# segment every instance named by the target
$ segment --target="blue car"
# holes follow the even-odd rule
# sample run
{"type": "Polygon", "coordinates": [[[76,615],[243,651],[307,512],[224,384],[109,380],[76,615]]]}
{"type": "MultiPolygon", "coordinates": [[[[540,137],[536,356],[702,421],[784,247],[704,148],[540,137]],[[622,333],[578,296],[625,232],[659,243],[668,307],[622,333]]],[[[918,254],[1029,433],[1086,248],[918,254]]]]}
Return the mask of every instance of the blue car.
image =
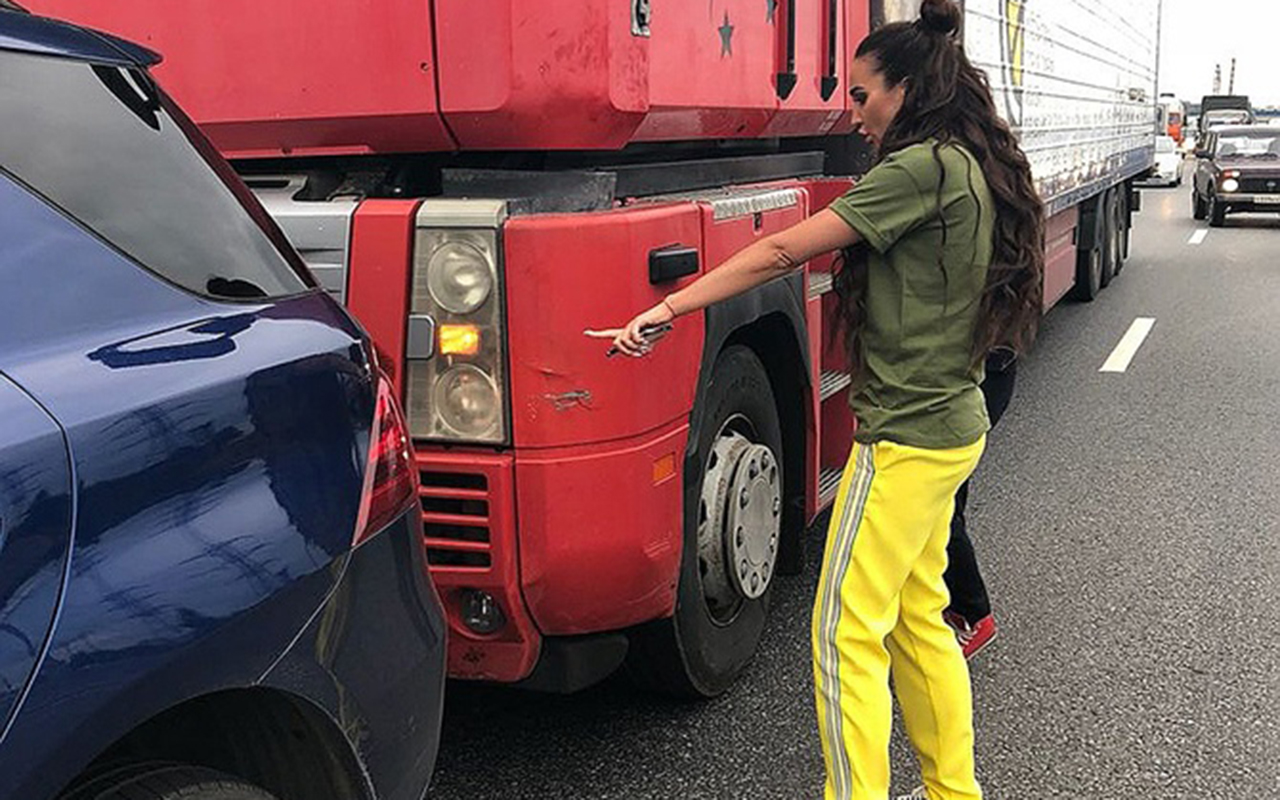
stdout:
{"type": "Polygon", "coordinates": [[[0,2],[0,800],[418,800],[426,789],[437,749],[444,682],[444,620],[424,560],[418,485],[403,418],[364,332],[317,284],[250,193],[148,74],[156,55],[119,39],[12,10],[0,2]]]}

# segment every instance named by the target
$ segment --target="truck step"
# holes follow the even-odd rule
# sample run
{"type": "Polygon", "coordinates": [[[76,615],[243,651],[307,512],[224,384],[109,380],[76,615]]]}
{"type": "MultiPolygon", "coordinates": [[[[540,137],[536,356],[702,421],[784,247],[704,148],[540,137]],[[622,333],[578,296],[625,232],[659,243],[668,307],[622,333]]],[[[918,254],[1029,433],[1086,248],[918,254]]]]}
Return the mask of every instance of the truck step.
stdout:
{"type": "Polygon", "coordinates": [[[833,467],[821,468],[818,484],[818,508],[823,509],[835,500],[842,473],[841,469],[833,467]]]}
{"type": "Polygon", "coordinates": [[[829,371],[823,371],[820,380],[820,397],[823,402],[850,387],[852,381],[851,375],[845,372],[829,371]]]}
{"type": "Polygon", "coordinates": [[[834,278],[831,272],[816,271],[809,273],[809,280],[808,299],[815,299],[833,290],[834,286],[834,278]]]}

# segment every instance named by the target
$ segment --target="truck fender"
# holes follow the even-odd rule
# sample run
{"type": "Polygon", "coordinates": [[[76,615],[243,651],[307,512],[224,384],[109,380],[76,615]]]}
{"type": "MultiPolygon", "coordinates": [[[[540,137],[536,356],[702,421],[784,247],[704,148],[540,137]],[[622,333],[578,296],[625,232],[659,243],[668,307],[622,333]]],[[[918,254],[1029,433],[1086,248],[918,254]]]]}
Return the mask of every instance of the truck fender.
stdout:
{"type": "Polygon", "coordinates": [[[689,530],[698,506],[702,454],[696,450],[704,420],[707,387],[716,358],[729,344],[741,341],[753,347],[769,372],[776,400],[780,407],[780,419],[786,451],[783,461],[784,487],[784,511],[779,570],[788,574],[798,571],[803,560],[799,534],[804,527],[804,483],[806,409],[811,390],[812,362],[808,347],[808,328],[804,307],[804,274],[797,271],[789,276],[708,308],[706,313],[704,342],[695,401],[690,417],[689,443],[684,462],[684,529],[689,530]],[[784,328],[794,339],[790,342],[775,341],[784,328]],[[797,381],[789,386],[780,372],[796,375],[797,381]],[[760,325],[767,317],[770,324],[762,331],[760,325]],[[760,347],[764,335],[770,347],[760,347]]]}

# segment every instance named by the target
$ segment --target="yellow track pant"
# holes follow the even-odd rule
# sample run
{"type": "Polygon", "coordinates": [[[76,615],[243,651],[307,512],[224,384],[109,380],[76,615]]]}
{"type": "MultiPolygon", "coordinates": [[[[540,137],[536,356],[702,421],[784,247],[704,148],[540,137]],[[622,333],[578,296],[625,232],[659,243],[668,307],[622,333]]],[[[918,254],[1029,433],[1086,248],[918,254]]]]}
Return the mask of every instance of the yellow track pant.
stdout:
{"type": "Polygon", "coordinates": [[[971,446],[948,450],[928,450],[887,442],[854,446],[842,478],[831,519],[812,624],[817,715],[826,767],[825,800],[886,800],[890,786],[889,745],[892,723],[891,674],[912,745],[919,757],[929,800],[978,800],[982,795],[974,774],[972,697],[967,666],[954,634],[941,617],[950,600],[943,580],[955,493],[978,465],[986,437],[971,446]]]}

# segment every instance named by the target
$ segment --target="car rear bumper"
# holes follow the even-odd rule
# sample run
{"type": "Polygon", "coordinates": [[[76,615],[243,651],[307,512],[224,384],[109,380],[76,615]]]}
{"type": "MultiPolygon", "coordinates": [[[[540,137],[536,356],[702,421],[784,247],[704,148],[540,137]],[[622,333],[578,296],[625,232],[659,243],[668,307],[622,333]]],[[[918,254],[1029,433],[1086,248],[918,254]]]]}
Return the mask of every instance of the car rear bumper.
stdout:
{"type": "Polygon", "coordinates": [[[336,588],[299,637],[261,682],[306,697],[323,709],[346,736],[380,800],[421,800],[431,776],[438,748],[445,686],[446,628],[441,603],[429,579],[420,538],[420,522],[416,506],[352,552],[336,588]]]}

